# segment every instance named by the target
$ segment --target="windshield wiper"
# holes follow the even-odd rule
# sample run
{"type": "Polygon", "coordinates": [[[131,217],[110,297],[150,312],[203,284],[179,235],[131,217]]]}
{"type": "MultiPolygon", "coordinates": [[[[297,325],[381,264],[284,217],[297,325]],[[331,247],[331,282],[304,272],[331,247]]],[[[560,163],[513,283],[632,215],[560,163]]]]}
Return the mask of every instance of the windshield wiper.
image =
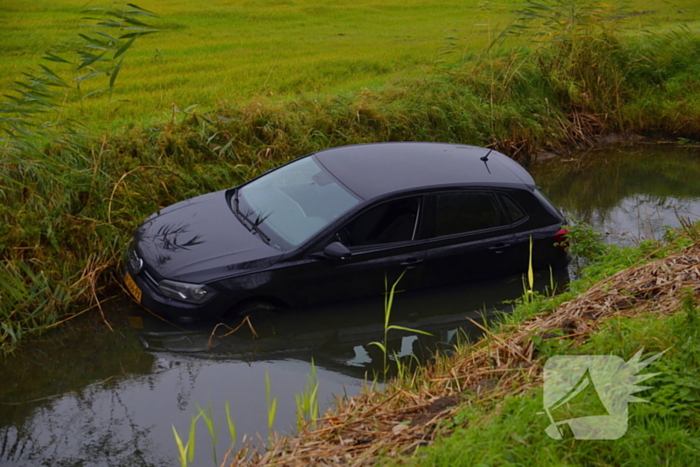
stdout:
{"type": "Polygon", "coordinates": [[[241,214],[239,207],[239,196],[240,188],[237,188],[233,196],[233,203],[234,213],[237,215],[241,214]]]}
{"type": "Polygon", "coordinates": [[[252,230],[256,232],[267,244],[270,244],[270,237],[265,234],[259,227],[259,223],[251,223],[252,230]]]}
{"type": "Polygon", "coordinates": [[[258,234],[265,243],[270,244],[270,237],[265,234],[258,226],[265,220],[259,217],[254,221],[251,220],[250,217],[241,211],[239,205],[239,189],[237,189],[234,194],[233,200],[234,206],[234,214],[241,219],[244,226],[250,231],[258,234]]]}

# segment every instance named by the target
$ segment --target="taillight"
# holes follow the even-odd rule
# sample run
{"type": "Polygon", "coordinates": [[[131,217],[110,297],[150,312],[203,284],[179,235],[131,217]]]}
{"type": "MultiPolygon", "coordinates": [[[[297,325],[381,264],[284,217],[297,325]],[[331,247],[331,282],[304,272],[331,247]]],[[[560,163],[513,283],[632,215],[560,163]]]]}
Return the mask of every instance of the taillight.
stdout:
{"type": "Polygon", "coordinates": [[[554,239],[554,243],[557,247],[558,246],[564,250],[568,247],[568,240],[567,235],[569,231],[568,229],[564,228],[562,228],[555,234],[554,239]]]}

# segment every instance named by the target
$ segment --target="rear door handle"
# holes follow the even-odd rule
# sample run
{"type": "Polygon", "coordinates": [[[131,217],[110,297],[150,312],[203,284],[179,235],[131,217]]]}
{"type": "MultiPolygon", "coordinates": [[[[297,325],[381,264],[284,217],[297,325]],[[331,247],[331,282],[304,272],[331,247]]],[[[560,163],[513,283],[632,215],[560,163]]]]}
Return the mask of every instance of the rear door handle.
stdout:
{"type": "Polygon", "coordinates": [[[509,243],[500,243],[487,248],[492,251],[493,251],[497,254],[499,254],[503,252],[503,250],[511,246],[511,244],[509,243]]]}
{"type": "Polygon", "coordinates": [[[400,265],[410,269],[414,267],[423,262],[423,260],[414,257],[410,257],[412,258],[409,258],[405,261],[401,262],[400,265]]]}

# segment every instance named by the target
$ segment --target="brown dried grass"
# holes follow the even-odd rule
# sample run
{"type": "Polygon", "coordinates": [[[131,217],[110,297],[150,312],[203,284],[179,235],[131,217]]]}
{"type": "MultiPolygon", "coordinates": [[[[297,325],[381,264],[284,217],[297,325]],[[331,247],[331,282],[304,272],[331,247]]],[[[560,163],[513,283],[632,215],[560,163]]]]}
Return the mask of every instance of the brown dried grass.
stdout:
{"type": "Polygon", "coordinates": [[[538,316],[496,334],[488,332],[485,338],[450,357],[439,357],[435,363],[422,368],[412,382],[392,384],[383,389],[370,387],[354,398],[339,400],[323,417],[294,436],[274,438],[264,452],[249,446],[236,453],[230,453],[225,462],[232,467],[273,465],[280,466],[372,466],[380,455],[392,457],[403,454],[410,454],[436,437],[449,434],[449,430],[439,423],[457,413],[460,402],[468,398],[483,401],[524,393],[540,383],[543,359],[537,355],[532,337],[570,339],[572,346],[579,345],[607,319],[614,316],[634,316],[644,313],[669,314],[678,309],[686,290],[692,290],[696,297],[700,292],[700,244],[695,244],[684,251],[649,263],[624,270],[599,283],[577,298],[563,304],[551,314],[538,316]]]}

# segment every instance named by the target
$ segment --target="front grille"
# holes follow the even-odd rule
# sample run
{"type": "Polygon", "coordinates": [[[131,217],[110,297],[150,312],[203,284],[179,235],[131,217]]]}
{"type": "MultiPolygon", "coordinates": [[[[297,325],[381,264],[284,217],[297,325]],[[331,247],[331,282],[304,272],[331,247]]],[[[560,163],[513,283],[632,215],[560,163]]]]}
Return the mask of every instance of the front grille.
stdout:
{"type": "Polygon", "coordinates": [[[158,285],[158,283],[150,273],[144,268],[142,272],[142,277],[152,286],[157,289],[158,285]]]}

